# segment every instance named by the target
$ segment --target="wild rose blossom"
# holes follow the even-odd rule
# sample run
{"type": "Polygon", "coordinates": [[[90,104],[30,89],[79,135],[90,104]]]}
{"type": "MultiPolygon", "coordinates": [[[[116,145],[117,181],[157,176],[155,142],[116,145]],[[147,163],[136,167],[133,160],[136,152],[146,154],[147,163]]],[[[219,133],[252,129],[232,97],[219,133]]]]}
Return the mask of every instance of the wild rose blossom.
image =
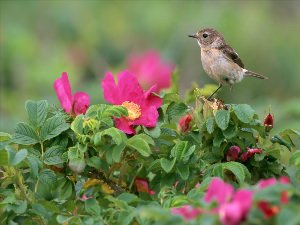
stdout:
{"type": "Polygon", "coordinates": [[[61,105],[65,112],[73,116],[75,115],[84,114],[88,108],[90,104],[90,99],[89,95],[84,92],[76,92],[73,96],[72,93],[70,83],[68,78],[68,74],[65,72],[63,72],[61,77],[55,80],[54,84],[54,88],[61,105]]]}
{"type": "Polygon", "coordinates": [[[104,98],[109,102],[115,105],[121,105],[128,109],[128,116],[114,119],[116,127],[124,132],[128,134],[135,134],[134,126],[141,125],[148,127],[155,127],[159,115],[157,109],[162,105],[162,99],[152,93],[157,91],[156,85],[152,86],[148,91],[144,91],[139,84],[137,79],[131,72],[127,71],[123,71],[118,74],[117,84],[114,79],[113,74],[110,72],[107,73],[102,81],[102,87],[104,94],[104,98]]]}
{"type": "Polygon", "coordinates": [[[143,55],[133,55],[129,57],[127,65],[128,70],[132,72],[136,77],[143,88],[147,89],[156,84],[158,93],[161,89],[169,88],[171,85],[171,77],[174,67],[171,63],[167,63],[163,62],[158,52],[153,50],[148,52],[143,55]]]}
{"type": "Polygon", "coordinates": [[[136,177],[134,183],[135,189],[136,187],[137,192],[143,192],[151,194],[149,195],[154,195],[155,193],[155,191],[149,188],[148,180],[143,178],[140,178],[136,177]]]}
{"type": "Polygon", "coordinates": [[[236,191],[234,189],[231,185],[224,182],[219,178],[213,178],[210,184],[204,197],[204,201],[208,203],[217,202],[217,206],[213,209],[211,211],[207,211],[203,209],[197,208],[187,205],[177,208],[170,209],[173,214],[181,215],[185,220],[190,220],[196,218],[199,214],[203,213],[210,214],[218,214],[221,222],[226,225],[237,225],[246,219],[248,213],[251,207],[252,203],[253,192],[249,190],[244,189],[240,189],[236,191]]]}
{"type": "MultiPolygon", "coordinates": [[[[266,201],[263,200],[258,202],[258,207],[263,213],[266,218],[270,218],[277,214],[280,210],[280,207],[276,205],[274,205],[266,201]]],[[[261,189],[274,185],[279,182],[280,183],[285,184],[289,184],[290,182],[289,178],[285,176],[281,176],[277,182],[276,178],[270,178],[259,181],[258,186],[261,189]]],[[[289,196],[287,191],[283,191],[282,193],[281,191],[280,200],[281,204],[287,204],[289,201],[289,196]]]]}
{"type": "Polygon", "coordinates": [[[191,129],[191,122],[192,118],[191,118],[190,114],[188,114],[180,118],[178,125],[178,131],[181,133],[185,133],[191,129]]]}
{"type": "Polygon", "coordinates": [[[224,182],[219,178],[214,178],[211,182],[206,193],[204,197],[204,201],[208,202],[217,201],[218,205],[213,211],[218,213],[220,217],[221,222],[226,225],[237,225],[246,219],[248,213],[251,207],[252,203],[252,198],[253,194],[251,190],[239,189],[236,193],[231,185],[224,182]]]}
{"type": "Polygon", "coordinates": [[[236,161],[239,157],[240,151],[241,151],[239,147],[240,146],[232,146],[227,150],[226,155],[226,160],[229,161],[236,161]]]}

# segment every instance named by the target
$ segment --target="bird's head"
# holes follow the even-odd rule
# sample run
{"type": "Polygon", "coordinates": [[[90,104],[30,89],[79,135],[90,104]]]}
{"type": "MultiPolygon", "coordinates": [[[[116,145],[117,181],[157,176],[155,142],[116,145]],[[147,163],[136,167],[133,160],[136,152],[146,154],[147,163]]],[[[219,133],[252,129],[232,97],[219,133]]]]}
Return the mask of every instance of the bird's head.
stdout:
{"type": "Polygon", "coordinates": [[[205,28],[192,35],[188,35],[188,36],[196,39],[200,47],[203,48],[207,49],[208,48],[216,48],[224,44],[225,42],[223,35],[214,29],[210,28],[205,28]]]}

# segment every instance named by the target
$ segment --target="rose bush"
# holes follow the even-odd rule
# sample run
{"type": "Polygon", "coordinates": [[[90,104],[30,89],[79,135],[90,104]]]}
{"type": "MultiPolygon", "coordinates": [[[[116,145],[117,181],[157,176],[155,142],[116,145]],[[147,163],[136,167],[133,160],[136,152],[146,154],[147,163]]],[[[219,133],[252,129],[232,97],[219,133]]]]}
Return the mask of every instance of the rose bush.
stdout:
{"type": "Polygon", "coordinates": [[[264,121],[260,121],[254,110],[247,104],[226,104],[216,99],[208,100],[200,93],[206,93],[208,97],[212,91],[197,89],[188,92],[184,100],[176,93],[166,93],[151,84],[148,90],[143,90],[133,71],[122,71],[115,79],[112,73],[107,73],[102,81],[103,96],[110,104],[98,104],[90,105],[89,95],[83,92],[72,94],[66,72],[53,83],[62,108],[52,107],[46,100],[36,101],[29,100],[25,104],[28,120],[17,125],[14,134],[0,133],[0,176],[1,180],[0,193],[0,223],[12,225],[19,224],[86,224],[132,224],[136,225],[163,224],[224,224],[228,225],[247,224],[286,224],[295,225],[300,223],[300,170],[299,131],[288,129],[276,134],[270,132],[274,124],[273,115],[268,114],[264,121]]]}

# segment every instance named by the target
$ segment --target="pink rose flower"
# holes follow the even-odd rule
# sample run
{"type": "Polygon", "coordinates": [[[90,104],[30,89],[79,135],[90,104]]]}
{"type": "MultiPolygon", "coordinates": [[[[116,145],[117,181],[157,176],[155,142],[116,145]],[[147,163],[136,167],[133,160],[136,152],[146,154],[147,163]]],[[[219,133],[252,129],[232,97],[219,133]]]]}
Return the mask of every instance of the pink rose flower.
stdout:
{"type": "Polygon", "coordinates": [[[68,74],[65,72],[63,72],[61,77],[55,80],[54,84],[54,88],[61,105],[65,112],[73,116],[75,115],[84,114],[88,108],[90,104],[90,99],[89,95],[83,92],[76,92],[73,96],[72,93],[70,83],[68,78],[68,74]]]}
{"type": "Polygon", "coordinates": [[[169,63],[164,63],[157,52],[152,50],[143,55],[133,55],[129,57],[128,62],[128,70],[132,72],[137,78],[139,82],[145,90],[156,84],[158,93],[162,89],[169,88],[171,84],[171,77],[174,66],[169,63]]]}
{"type": "Polygon", "coordinates": [[[209,203],[209,202],[216,201],[219,205],[214,209],[212,211],[219,214],[221,222],[226,225],[237,225],[244,221],[251,207],[252,203],[252,199],[253,193],[249,190],[241,189],[235,192],[231,185],[224,182],[219,178],[214,178],[211,182],[205,195],[204,200],[209,203]]]}
{"type": "Polygon", "coordinates": [[[183,217],[186,221],[194,219],[202,212],[202,210],[198,208],[193,208],[192,206],[188,205],[183,205],[183,206],[176,208],[172,208],[171,210],[172,214],[177,215],[179,215],[183,217]]]}
{"type": "Polygon", "coordinates": [[[118,74],[118,82],[116,83],[113,76],[111,72],[107,73],[102,81],[102,86],[104,94],[104,98],[109,102],[115,105],[121,105],[128,109],[128,117],[115,118],[115,126],[119,129],[128,134],[135,134],[134,126],[141,125],[148,127],[155,127],[159,116],[157,109],[162,105],[162,99],[152,93],[157,91],[156,85],[152,86],[149,90],[145,92],[141,87],[137,79],[131,72],[127,71],[123,71],[118,74]]]}
{"type": "MultiPolygon", "coordinates": [[[[258,207],[262,212],[266,218],[270,218],[274,216],[280,211],[280,207],[276,205],[273,205],[266,201],[262,200],[258,202],[258,207]]],[[[263,189],[276,184],[278,182],[284,184],[288,184],[290,183],[290,179],[288,177],[284,176],[283,176],[279,178],[278,181],[274,178],[263,179],[259,181],[258,186],[261,189],[263,189]]],[[[281,204],[287,204],[289,201],[289,195],[287,191],[282,191],[280,196],[280,200],[281,204]]]]}

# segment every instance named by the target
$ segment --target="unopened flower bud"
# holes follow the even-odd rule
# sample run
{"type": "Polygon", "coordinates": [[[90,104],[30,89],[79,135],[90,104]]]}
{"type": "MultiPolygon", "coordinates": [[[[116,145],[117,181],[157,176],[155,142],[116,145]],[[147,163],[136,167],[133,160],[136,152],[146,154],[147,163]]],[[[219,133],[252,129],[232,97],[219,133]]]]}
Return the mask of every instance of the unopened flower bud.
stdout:
{"type": "Polygon", "coordinates": [[[241,150],[240,150],[239,146],[232,146],[227,150],[226,155],[226,160],[229,161],[235,161],[239,158],[239,154],[241,150]]]}
{"type": "Polygon", "coordinates": [[[268,132],[273,128],[274,122],[274,117],[273,115],[269,113],[265,118],[264,121],[265,130],[268,132]]]}
{"type": "Polygon", "coordinates": [[[240,160],[244,162],[249,160],[250,159],[256,154],[260,154],[262,153],[262,149],[258,148],[252,148],[254,149],[248,148],[247,152],[245,152],[241,155],[240,160]]]}
{"type": "Polygon", "coordinates": [[[180,118],[178,125],[178,131],[181,133],[185,133],[191,129],[191,121],[192,119],[190,115],[188,114],[180,118]]]}

